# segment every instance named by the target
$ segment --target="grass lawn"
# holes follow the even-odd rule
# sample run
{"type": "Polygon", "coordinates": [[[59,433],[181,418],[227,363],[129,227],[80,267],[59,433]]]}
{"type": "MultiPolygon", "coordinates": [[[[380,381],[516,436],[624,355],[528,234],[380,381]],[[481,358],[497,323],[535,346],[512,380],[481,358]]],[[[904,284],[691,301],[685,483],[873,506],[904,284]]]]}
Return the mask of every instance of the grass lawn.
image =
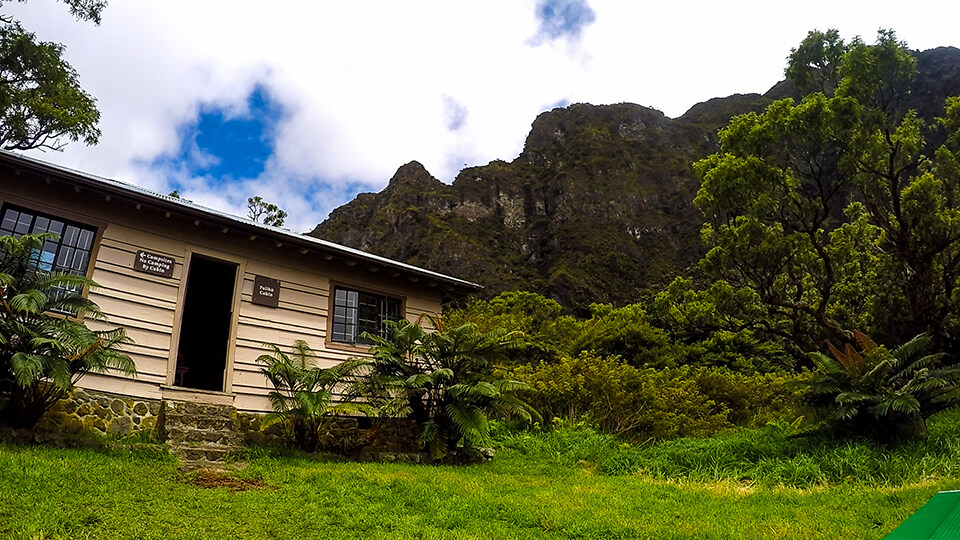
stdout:
{"type": "Polygon", "coordinates": [[[940,489],[960,489],[960,480],[952,478],[931,479],[885,487],[854,482],[796,488],[733,480],[662,479],[648,474],[602,475],[592,466],[508,448],[501,451],[492,463],[467,467],[326,462],[261,452],[248,458],[248,467],[235,476],[264,483],[264,487],[237,492],[227,487],[201,487],[191,482],[191,475],[177,472],[175,462],[157,452],[98,449],[67,449],[0,444],[0,539],[135,539],[318,538],[345,539],[656,538],[825,538],[882,538],[940,489]]]}

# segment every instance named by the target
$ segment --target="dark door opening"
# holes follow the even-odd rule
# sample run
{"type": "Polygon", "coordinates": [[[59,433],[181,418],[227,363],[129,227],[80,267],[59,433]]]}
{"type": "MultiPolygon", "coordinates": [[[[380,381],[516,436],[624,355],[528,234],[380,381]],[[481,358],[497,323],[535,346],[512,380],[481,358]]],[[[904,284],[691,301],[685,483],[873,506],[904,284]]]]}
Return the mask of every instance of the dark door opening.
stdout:
{"type": "Polygon", "coordinates": [[[223,391],[231,325],[237,265],[200,257],[194,255],[191,260],[187,278],[180,330],[174,385],[203,390],[223,391]]]}

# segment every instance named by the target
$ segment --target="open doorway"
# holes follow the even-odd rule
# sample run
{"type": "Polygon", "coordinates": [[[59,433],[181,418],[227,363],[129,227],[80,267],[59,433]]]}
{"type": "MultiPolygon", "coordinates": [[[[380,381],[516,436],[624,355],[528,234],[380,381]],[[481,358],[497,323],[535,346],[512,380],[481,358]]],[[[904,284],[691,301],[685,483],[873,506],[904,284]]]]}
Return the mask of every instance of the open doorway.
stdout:
{"type": "Polygon", "coordinates": [[[236,264],[210,259],[194,255],[191,259],[188,273],[180,327],[174,385],[201,390],[223,391],[229,346],[237,268],[236,264]]]}

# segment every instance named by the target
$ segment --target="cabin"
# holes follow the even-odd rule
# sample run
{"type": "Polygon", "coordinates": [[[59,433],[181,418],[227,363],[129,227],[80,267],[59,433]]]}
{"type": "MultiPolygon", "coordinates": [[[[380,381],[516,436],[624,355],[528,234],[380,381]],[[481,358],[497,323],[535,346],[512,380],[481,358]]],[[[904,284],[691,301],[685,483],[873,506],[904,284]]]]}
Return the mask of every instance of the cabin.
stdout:
{"type": "Polygon", "coordinates": [[[297,339],[305,340],[317,353],[321,368],[370,352],[361,334],[383,332],[383,321],[402,317],[412,320],[440,313],[443,301],[479,291],[476,284],[365,252],[227,214],[118,181],[87,174],[9,152],[0,152],[0,235],[51,232],[59,234],[59,240],[47,243],[39,259],[46,269],[85,275],[97,282],[100,288],[84,292],[103,309],[108,322],[87,321],[94,330],[123,326],[135,343],[125,348],[138,367],[135,378],[117,374],[86,374],[78,384],[84,389],[158,401],[173,400],[234,406],[239,412],[269,412],[268,383],[255,359],[266,352],[265,343],[288,347],[297,339]]]}

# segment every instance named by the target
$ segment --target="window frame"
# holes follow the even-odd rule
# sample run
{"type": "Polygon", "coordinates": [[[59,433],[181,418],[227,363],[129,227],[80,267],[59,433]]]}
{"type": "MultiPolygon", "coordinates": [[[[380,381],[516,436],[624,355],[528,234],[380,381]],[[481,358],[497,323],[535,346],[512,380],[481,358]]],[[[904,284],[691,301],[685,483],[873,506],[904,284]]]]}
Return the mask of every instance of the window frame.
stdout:
{"type": "MultiPolygon", "coordinates": [[[[108,224],[102,220],[32,200],[10,195],[0,198],[0,220],[2,220],[8,208],[12,207],[16,210],[34,214],[34,218],[39,217],[56,219],[64,223],[94,230],[94,236],[89,253],[89,258],[84,276],[88,279],[92,279],[99,253],[103,236],[108,224]]],[[[57,312],[49,312],[52,317],[64,317],[83,321],[83,317],[75,315],[57,312]]],[[[86,298],[89,293],[89,287],[84,286],[80,294],[86,298]]]]}
{"type": "Polygon", "coordinates": [[[335,300],[337,288],[392,299],[399,302],[398,320],[406,318],[406,296],[392,292],[353,283],[331,281],[328,290],[328,302],[327,325],[325,336],[325,343],[328,348],[363,353],[368,353],[372,344],[360,342],[349,342],[333,340],[333,330],[335,311],[335,300]]]}

